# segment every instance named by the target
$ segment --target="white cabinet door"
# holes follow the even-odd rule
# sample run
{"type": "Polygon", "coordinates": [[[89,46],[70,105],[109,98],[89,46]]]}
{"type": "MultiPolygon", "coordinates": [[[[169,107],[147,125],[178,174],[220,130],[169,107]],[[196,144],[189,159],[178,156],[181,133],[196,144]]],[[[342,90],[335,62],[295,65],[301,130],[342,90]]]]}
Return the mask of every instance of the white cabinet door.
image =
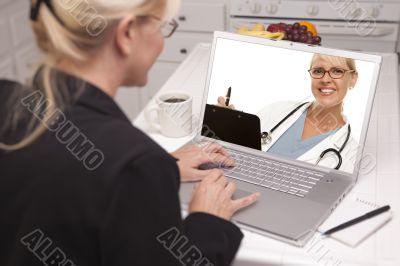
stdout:
{"type": "Polygon", "coordinates": [[[41,59],[40,52],[33,43],[24,47],[20,50],[16,52],[15,58],[16,62],[16,68],[19,80],[24,83],[27,83],[34,74],[39,65],[41,59]]]}
{"type": "Polygon", "coordinates": [[[0,62],[0,79],[7,79],[11,80],[15,79],[14,69],[12,58],[8,57],[10,58],[3,58],[0,62]]]}
{"type": "Polygon", "coordinates": [[[33,39],[33,33],[30,25],[29,14],[29,10],[30,10],[28,6],[27,6],[22,9],[13,11],[14,12],[9,15],[9,19],[13,38],[14,46],[18,46],[22,44],[31,42],[33,39]]]}
{"type": "Polygon", "coordinates": [[[1,38],[0,45],[0,78],[16,79],[21,82],[25,83],[28,78],[32,75],[35,67],[40,60],[41,56],[35,42],[29,19],[30,1],[22,0],[0,0],[0,34],[1,38]]]}
{"type": "Polygon", "coordinates": [[[142,88],[130,87],[121,87],[117,92],[117,94],[115,98],[115,100],[120,107],[128,117],[133,121],[134,117],[141,111],[140,91],[138,91],[142,88]]]}
{"type": "Polygon", "coordinates": [[[148,99],[146,100],[150,100],[159,90],[169,78],[179,65],[179,64],[161,62],[157,62],[151,70],[149,74],[149,82],[148,99]]]}
{"type": "Polygon", "coordinates": [[[218,30],[220,31],[226,29],[226,5],[222,3],[187,3],[183,2],[177,18],[179,25],[178,30],[183,31],[191,31],[208,32],[212,32],[218,30]]]}
{"type": "Polygon", "coordinates": [[[172,37],[165,42],[165,46],[163,51],[160,55],[158,59],[160,61],[178,62],[182,62],[186,57],[198,43],[207,42],[207,43],[212,42],[213,37],[212,33],[201,33],[189,32],[185,33],[181,32],[176,32],[172,37]]]}
{"type": "Polygon", "coordinates": [[[0,19],[0,34],[1,38],[0,45],[0,57],[6,54],[7,54],[7,52],[11,50],[13,45],[9,26],[8,25],[8,21],[2,17],[0,19]]]}

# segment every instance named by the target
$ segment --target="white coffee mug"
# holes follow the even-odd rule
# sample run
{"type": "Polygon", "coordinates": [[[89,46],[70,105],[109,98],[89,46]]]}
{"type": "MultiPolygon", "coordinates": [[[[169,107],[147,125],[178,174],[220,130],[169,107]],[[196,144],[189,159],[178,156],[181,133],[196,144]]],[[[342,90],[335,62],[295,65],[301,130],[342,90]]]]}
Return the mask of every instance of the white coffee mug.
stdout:
{"type": "Polygon", "coordinates": [[[191,134],[192,130],[192,96],[183,92],[166,92],[156,98],[156,105],[152,105],[144,111],[145,118],[152,128],[158,131],[163,135],[169,137],[182,137],[191,134]],[[152,115],[156,110],[157,117],[156,118],[152,115]]]}

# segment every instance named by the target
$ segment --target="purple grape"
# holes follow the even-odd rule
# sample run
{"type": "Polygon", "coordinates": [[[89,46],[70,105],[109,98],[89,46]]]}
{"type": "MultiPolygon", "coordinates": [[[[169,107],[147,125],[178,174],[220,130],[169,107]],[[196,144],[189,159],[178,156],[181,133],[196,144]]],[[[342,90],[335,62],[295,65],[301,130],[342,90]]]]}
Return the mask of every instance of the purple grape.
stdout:
{"type": "Polygon", "coordinates": [[[309,31],[307,31],[306,35],[307,33],[307,37],[312,38],[313,36],[313,34],[309,31]]]}
{"type": "Polygon", "coordinates": [[[299,40],[301,43],[306,43],[308,38],[306,34],[301,34],[299,40]]]}
{"type": "Polygon", "coordinates": [[[291,34],[287,34],[287,40],[288,40],[292,41],[293,39],[293,34],[289,33],[291,34]]]}
{"type": "Polygon", "coordinates": [[[297,22],[293,24],[293,28],[296,29],[298,29],[300,26],[301,25],[297,22]]]}
{"type": "Polygon", "coordinates": [[[293,28],[293,26],[291,25],[286,25],[285,31],[288,33],[292,32],[293,28]]]}
{"type": "Polygon", "coordinates": [[[295,34],[299,34],[299,31],[297,29],[293,29],[292,32],[293,36],[295,34]]]}
{"type": "Polygon", "coordinates": [[[305,26],[300,26],[300,28],[299,29],[305,32],[307,32],[308,28],[305,26]]]}
{"type": "Polygon", "coordinates": [[[312,39],[313,43],[314,44],[320,44],[321,42],[321,37],[320,36],[317,36],[313,37],[313,41],[312,39]]]}
{"type": "Polygon", "coordinates": [[[299,42],[300,36],[299,34],[293,34],[293,39],[292,37],[293,41],[297,42],[298,40],[299,42]]]}
{"type": "Polygon", "coordinates": [[[307,39],[306,43],[309,44],[313,44],[313,38],[312,37],[310,38],[311,37],[307,38],[307,39]]]}

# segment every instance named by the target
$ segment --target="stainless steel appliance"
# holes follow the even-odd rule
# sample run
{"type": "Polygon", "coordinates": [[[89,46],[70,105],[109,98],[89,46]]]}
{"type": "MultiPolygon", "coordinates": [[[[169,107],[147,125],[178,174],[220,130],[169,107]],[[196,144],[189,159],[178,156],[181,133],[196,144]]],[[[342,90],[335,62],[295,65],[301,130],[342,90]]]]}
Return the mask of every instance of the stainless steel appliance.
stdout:
{"type": "Polygon", "coordinates": [[[307,20],[315,24],[322,39],[323,46],[346,49],[370,51],[383,52],[400,52],[399,36],[400,28],[400,0],[310,0],[306,1],[302,0],[231,0],[230,11],[230,30],[233,31],[239,26],[244,25],[252,25],[259,22],[266,24],[277,23],[281,22],[290,23],[297,21],[307,20]]]}

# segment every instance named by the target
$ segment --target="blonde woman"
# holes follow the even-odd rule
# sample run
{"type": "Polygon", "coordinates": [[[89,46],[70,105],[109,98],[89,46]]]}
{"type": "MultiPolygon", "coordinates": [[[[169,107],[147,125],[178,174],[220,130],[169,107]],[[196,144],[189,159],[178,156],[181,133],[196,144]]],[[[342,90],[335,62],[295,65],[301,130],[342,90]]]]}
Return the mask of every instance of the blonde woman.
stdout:
{"type": "Polygon", "coordinates": [[[31,19],[38,45],[46,56],[46,61],[33,78],[32,85],[25,87],[6,81],[0,82],[0,213],[0,231],[1,239],[0,265],[8,266],[29,265],[192,265],[199,263],[203,265],[230,265],[241,241],[242,232],[228,220],[236,211],[253,203],[257,199],[258,193],[233,201],[231,197],[235,190],[235,184],[228,181],[220,170],[201,171],[197,169],[200,164],[214,160],[233,163],[221,146],[211,144],[204,148],[193,146],[169,154],[132,125],[113,100],[119,86],[144,86],[147,82],[147,74],[162,49],[165,37],[169,37],[178,25],[172,18],[180,3],[176,0],[131,0],[109,1],[101,0],[63,1],[32,1],[31,19]],[[202,180],[194,191],[187,218],[182,222],[178,191],[180,181],[202,180]]]}

